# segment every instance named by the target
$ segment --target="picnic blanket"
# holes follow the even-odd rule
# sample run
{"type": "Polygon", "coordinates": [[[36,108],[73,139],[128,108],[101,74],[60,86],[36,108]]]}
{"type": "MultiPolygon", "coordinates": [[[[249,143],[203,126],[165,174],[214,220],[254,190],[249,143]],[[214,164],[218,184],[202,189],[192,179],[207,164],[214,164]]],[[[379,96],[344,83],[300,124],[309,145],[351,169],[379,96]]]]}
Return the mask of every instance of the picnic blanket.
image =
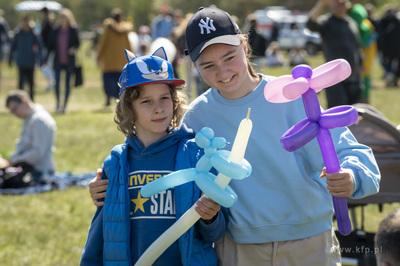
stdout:
{"type": "Polygon", "coordinates": [[[88,187],[89,182],[96,176],[96,171],[80,174],[75,174],[68,172],[62,172],[54,174],[54,175],[43,178],[43,184],[28,187],[20,188],[12,188],[0,189],[0,194],[12,194],[16,195],[29,194],[33,194],[40,193],[53,190],[60,190],[68,188],[72,186],[88,187]]]}

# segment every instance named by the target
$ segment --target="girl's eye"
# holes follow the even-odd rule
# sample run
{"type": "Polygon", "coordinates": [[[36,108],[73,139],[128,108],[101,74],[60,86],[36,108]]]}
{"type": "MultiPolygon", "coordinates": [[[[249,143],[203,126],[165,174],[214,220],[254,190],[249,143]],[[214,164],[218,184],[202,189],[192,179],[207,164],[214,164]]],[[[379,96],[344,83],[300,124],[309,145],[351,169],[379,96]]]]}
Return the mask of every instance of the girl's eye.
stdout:
{"type": "Polygon", "coordinates": [[[232,57],[228,57],[226,60],[226,61],[230,61],[234,59],[234,56],[230,56],[232,57]]]}

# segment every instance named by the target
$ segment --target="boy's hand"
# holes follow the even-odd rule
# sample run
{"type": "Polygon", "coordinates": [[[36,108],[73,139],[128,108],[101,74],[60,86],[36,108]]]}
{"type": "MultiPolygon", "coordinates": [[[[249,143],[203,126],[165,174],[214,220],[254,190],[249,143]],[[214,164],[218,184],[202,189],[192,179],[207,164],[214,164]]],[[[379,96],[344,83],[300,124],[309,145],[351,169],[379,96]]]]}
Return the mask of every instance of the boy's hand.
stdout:
{"type": "Polygon", "coordinates": [[[104,201],[99,201],[99,199],[104,199],[106,194],[106,190],[108,185],[108,179],[101,180],[102,170],[100,167],[98,170],[97,168],[97,176],[90,181],[89,185],[89,189],[90,195],[93,201],[94,205],[98,206],[102,206],[104,205],[104,201]]]}
{"type": "Polygon", "coordinates": [[[214,216],[216,216],[220,209],[220,205],[211,199],[207,197],[202,197],[197,201],[197,205],[195,208],[195,209],[202,219],[207,220],[212,220],[214,216]]]}
{"type": "Polygon", "coordinates": [[[326,176],[327,180],[326,180],[328,192],[333,196],[338,197],[347,197],[351,196],[354,192],[354,179],[350,173],[350,172],[345,169],[341,169],[339,172],[335,173],[330,173],[332,174],[327,173],[326,168],[324,168],[320,176],[321,178],[326,176]]]}

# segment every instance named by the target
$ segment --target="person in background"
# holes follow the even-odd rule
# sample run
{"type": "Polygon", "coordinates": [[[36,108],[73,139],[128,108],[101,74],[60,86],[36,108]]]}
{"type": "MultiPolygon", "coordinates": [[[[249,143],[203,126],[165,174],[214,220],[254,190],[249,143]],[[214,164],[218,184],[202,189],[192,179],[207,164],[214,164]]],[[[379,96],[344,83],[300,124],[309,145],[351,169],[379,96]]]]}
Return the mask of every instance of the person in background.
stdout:
{"type": "MultiPolygon", "coordinates": [[[[9,30],[9,26],[7,22],[4,18],[4,12],[1,8],[0,11],[0,65],[2,62],[4,58],[5,52],[6,47],[8,47],[10,40],[8,34],[9,30]]],[[[1,65],[0,66],[0,75],[1,73],[1,65]]],[[[1,80],[1,76],[0,78],[1,80]]]]}
{"type": "Polygon", "coordinates": [[[387,87],[394,87],[398,86],[397,82],[400,77],[400,23],[399,12],[397,8],[390,4],[384,5],[384,13],[382,17],[379,21],[379,29],[380,27],[378,42],[378,47],[381,58],[381,63],[385,71],[385,77],[384,77],[387,87]]]}
{"type": "Polygon", "coordinates": [[[33,103],[27,93],[21,90],[15,90],[9,92],[6,99],[6,106],[13,115],[23,120],[23,124],[21,134],[19,139],[16,143],[15,149],[8,162],[10,167],[22,166],[24,168],[32,169],[32,173],[35,184],[40,184],[46,177],[55,173],[55,164],[53,158],[53,153],[55,149],[55,141],[57,125],[54,119],[41,105],[33,103]]]}
{"type": "Polygon", "coordinates": [[[281,51],[280,50],[280,46],[278,42],[276,41],[272,41],[265,52],[266,59],[266,63],[267,67],[272,67],[283,66],[285,61],[285,59],[281,51]]]}
{"type": "Polygon", "coordinates": [[[119,8],[114,8],[111,12],[111,17],[104,20],[103,25],[103,33],[98,47],[97,60],[103,74],[103,86],[106,97],[106,101],[105,105],[109,106],[112,98],[117,99],[119,96],[118,80],[121,74],[121,70],[126,63],[126,59],[123,53],[116,53],[116,51],[132,50],[128,35],[133,29],[132,23],[125,21],[123,11],[119,8]]]}
{"type": "Polygon", "coordinates": [[[155,40],[160,37],[165,38],[169,38],[170,35],[174,27],[174,22],[172,17],[170,14],[170,8],[168,5],[164,4],[160,7],[159,11],[159,15],[152,21],[151,30],[152,39],[155,40]]]}
{"type": "Polygon", "coordinates": [[[331,87],[325,89],[328,108],[341,105],[351,105],[362,101],[362,93],[363,89],[362,80],[362,56],[360,35],[357,23],[347,14],[347,6],[350,0],[318,0],[308,14],[309,18],[306,25],[311,31],[315,31],[320,33],[323,41],[322,46],[325,59],[327,62],[336,59],[341,58],[348,61],[352,70],[350,77],[343,81],[331,87]],[[329,13],[321,15],[322,12],[327,5],[331,9],[329,13]]]}
{"type": "Polygon", "coordinates": [[[140,43],[145,42],[150,46],[153,40],[150,34],[151,31],[149,26],[147,25],[141,25],[139,28],[139,35],[138,33],[139,44],[142,44],[140,43]]]}
{"type": "Polygon", "coordinates": [[[400,246],[400,208],[393,211],[382,220],[377,231],[375,235],[375,253],[378,266],[396,266],[400,265],[400,252],[399,254],[400,246]]]}
{"type": "Polygon", "coordinates": [[[73,14],[70,9],[64,8],[59,12],[59,21],[52,33],[48,53],[46,59],[47,62],[52,51],[54,54],[53,66],[55,73],[55,85],[56,107],[56,112],[66,113],[70,92],[70,79],[75,67],[76,52],[79,47],[80,43],[78,32],[77,24],[73,14]],[[61,72],[65,71],[65,89],[64,100],[62,104],[60,98],[60,90],[61,72]]]}
{"type": "Polygon", "coordinates": [[[24,16],[21,20],[20,25],[15,32],[10,51],[9,64],[11,66],[13,61],[15,60],[18,67],[19,81],[19,89],[24,90],[25,83],[27,83],[29,88],[29,94],[32,101],[34,101],[35,90],[34,85],[35,85],[34,78],[34,72],[36,64],[42,65],[43,61],[42,50],[42,44],[41,40],[33,31],[33,26],[34,22],[32,20],[29,16],[24,16]]]}
{"type": "Polygon", "coordinates": [[[309,56],[307,52],[304,48],[300,46],[296,46],[290,50],[288,54],[289,60],[289,65],[292,66],[296,66],[300,64],[308,64],[308,56],[309,56]]]}
{"type": "Polygon", "coordinates": [[[372,67],[377,54],[377,41],[378,35],[376,31],[375,27],[371,21],[370,21],[368,13],[366,9],[363,4],[357,3],[352,3],[352,4],[348,11],[349,16],[355,20],[359,28],[360,35],[361,39],[362,57],[363,57],[362,64],[362,71],[363,87],[362,102],[368,103],[370,94],[371,84],[372,67]]]}
{"type": "Polygon", "coordinates": [[[93,218],[81,259],[80,265],[100,265],[115,262],[126,265],[134,265],[151,244],[160,236],[195,203],[197,203],[196,211],[202,218],[168,248],[156,261],[154,265],[216,265],[217,259],[212,244],[222,236],[226,227],[226,220],[218,204],[206,197],[201,198],[201,191],[193,181],[170,189],[144,199],[139,192],[142,187],[156,178],[160,178],[176,170],[195,167],[201,152],[193,140],[194,136],[193,131],[184,126],[178,129],[185,107],[185,100],[180,91],[185,82],[174,77],[172,66],[166,59],[165,50],[161,47],[151,55],[136,57],[133,53],[126,51],[128,62],[122,71],[119,83],[121,87],[121,96],[116,105],[114,119],[119,129],[126,137],[124,143],[113,148],[110,154],[103,163],[102,180],[108,179],[108,186],[104,206],[98,208],[93,218]]]}
{"type": "Polygon", "coordinates": [[[265,53],[267,48],[268,42],[262,35],[257,32],[257,22],[256,18],[254,14],[249,14],[246,18],[246,20],[249,25],[248,36],[248,40],[252,55],[251,62],[254,63],[255,71],[260,72],[265,64],[265,53]]]}
{"type": "MultiPolygon", "coordinates": [[[[48,8],[46,7],[45,7],[40,10],[41,21],[40,22],[40,35],[43,43],[44,53],[45,55],[48,52],[50,44],[54,21],[54,14],[49,12],[48,8]]],[[[46,64],[41,67],[41,70],[44,76],[48,81],[48,84],[45,89],[45,92],[49,91],[54,87],[55,83],[54,71],[53,69],[52,60],[48,60],[46,64]]],[[[54,54],[50,55],[53,56],[54,54]]]]}

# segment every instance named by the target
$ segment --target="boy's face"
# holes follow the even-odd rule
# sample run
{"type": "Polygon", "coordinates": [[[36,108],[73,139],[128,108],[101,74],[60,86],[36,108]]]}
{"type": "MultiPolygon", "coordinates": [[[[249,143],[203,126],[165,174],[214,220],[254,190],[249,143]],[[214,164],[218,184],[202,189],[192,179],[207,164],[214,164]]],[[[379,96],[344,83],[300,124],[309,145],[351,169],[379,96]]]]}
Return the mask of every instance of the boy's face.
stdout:
{"type": "Polygon", "coordinates": [[[148,84],[140,86],[140,91],[139,98],[133,101],[132,106],[134,110],[136,118],[135,123],[137,136],[142,141],[140,142],[150,144],[165,136],[167,134],[167,130],[173,117],[173,102],[169,86],[166,84],[148,84]]]}
{"type": "Polygon", "coordinates": [[[229,99],[238,99],[248,94],[247,88],[250,87],[245,85],[247,84],[249,77],[246,55],[245,51],[245,47],[241,45],[237,46],[233,46],[224,44],[215,44],[206,48],[200,55],[195,64],[197,69],[206,83],[210,86],[218,90],[223,97],[229,99]]]}

